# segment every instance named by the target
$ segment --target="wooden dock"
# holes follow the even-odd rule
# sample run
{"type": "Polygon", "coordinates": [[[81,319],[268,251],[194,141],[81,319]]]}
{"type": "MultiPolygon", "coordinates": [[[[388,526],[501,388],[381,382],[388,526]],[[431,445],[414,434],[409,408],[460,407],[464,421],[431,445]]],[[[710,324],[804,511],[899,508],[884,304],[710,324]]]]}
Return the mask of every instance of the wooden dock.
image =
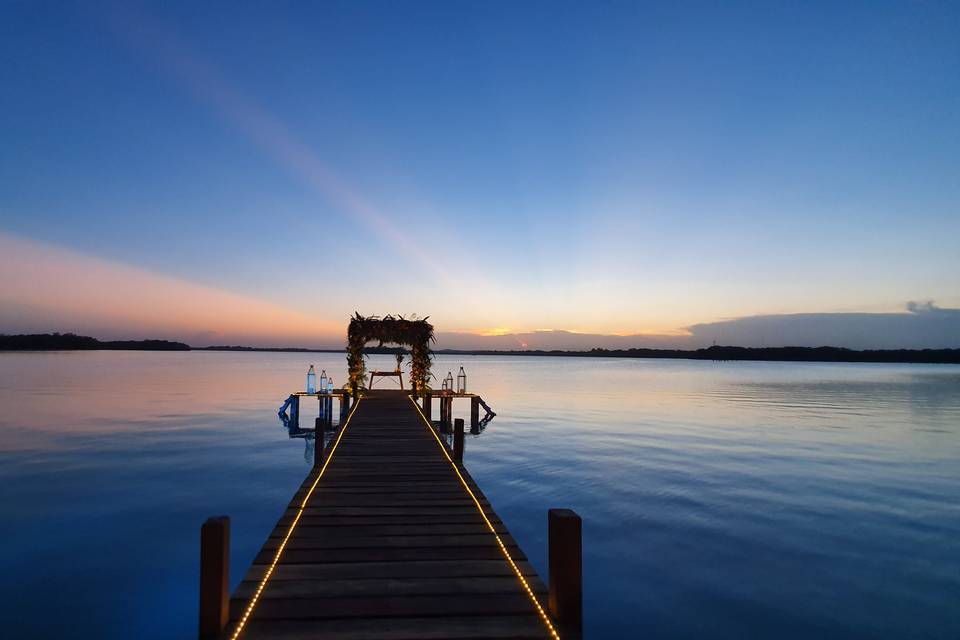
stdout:
{"type": "Polygon", "coordinates": [[[394,639],[560,638],[555,620],[548,610],[548,591],[481,491],[407,393],[398,391],[368,391],[353,407],[343,427],[302,484],[230,600],[229,617],[222,638],[343,639],[374,638],[394,639]]]}

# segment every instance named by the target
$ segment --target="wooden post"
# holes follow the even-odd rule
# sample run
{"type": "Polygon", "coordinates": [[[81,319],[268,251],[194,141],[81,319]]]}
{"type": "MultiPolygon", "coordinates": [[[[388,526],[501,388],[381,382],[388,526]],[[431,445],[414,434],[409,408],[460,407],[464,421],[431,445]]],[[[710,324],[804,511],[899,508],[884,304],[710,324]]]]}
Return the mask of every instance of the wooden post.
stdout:
{"type": "Polygon", "coordinates": [[[454,422],[453,456],[454,462],[463,462],[464,446],[464,420],[458,417],[454,422]]]}
{"type": "Polygon", "coordinates": [[[326,409],[325,414],[325,421],[327,425],[332,425],[333,404],[333,399],[332,395],[325,398],[326,409]]]}
{"type": "Polygon", "coordinates": [[[200,581],[199,636],[201,640],[219,638],[227,624],[229,616],[229,567],[230,521],[226,516],[208,518],[201,528],[200,581]]]}
{"type": "Polygon", "coordinates": [[[428,421],[432,421],[432,394],[428,393],[424,393],[423,398],[423,412],[428,421]]]}
{"type": "Polygon", "coordinates": [[[549,608],[560,627],[561,633],[565,631],[576,636],[582,633],[582,561],[581,518],[571,509],[549,509],[548,517],[549,608]]]}
{"type": "Polygon", "coordinates": [[[293,428],[299,428],[300,406],[300,396],[294,396],[294,400],[291,406],[291,416],[290,423],[293,428]]]}
{"type": "Polygon", "coordinates": [[[349,413],[349,397],[345,392],[340,395],[340,422],[341,426],[345,421],[349,413]]]}
{"type": "Polygon", "coordinates": [[[452,397],[446,396],[441,398],[441,431],[444,433],[449,433],[452,426],[451,422],[452,414],[452,397]]]}
{"type": "Polygon", "coordinates": [[[314,438],[315,442],[314,461],[314,465],[317,466],[322,465],[324,456],[324,446],[325,448],[324,431],[325,426],[323,417],[317,417],[315,421],[315,427],[314,438]]]}
{"type": "Polygon", "coordinates": [[[479,429],[479,410],[480,406],[479,401],[480,400],[478,396],[473,396],[471,399],[471,433],[476,433],[479,429]]]}

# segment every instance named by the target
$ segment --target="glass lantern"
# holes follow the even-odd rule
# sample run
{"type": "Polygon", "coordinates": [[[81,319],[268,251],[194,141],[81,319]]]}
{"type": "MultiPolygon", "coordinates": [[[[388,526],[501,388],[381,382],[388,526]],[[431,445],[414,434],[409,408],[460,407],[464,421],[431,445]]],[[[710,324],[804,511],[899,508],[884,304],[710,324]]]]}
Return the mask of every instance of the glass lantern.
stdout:
{"type": "Polygon", "coordinates": [[[463,366],[461,366],[456,380],[456,385],[457,393],[460,394],[466,393],[466,375],[463,366]]]}
{"type": "Polygon", "coordinates": [[[444,379],[444,388],[447,390],[452,392],[454,388],[454,380],[452,374],[452,372],[448,372],[448,376],[444,379]]]}

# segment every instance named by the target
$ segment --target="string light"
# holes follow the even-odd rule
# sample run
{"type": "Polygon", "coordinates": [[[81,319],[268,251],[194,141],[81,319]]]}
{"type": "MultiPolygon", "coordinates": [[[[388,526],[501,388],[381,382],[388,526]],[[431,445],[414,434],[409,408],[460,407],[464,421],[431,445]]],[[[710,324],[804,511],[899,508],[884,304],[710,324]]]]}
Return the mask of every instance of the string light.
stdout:
{"type": "Polygon", "coordinates": [[[329,464],[359,405],[362,400],[362,395],[355,404],[342,428],[321,469],[301,503],[297,513],[290,525],[286,534],[278,548],[270,565],[267,569],[258,587],[247,606],[232,635],[230,640],[237,640],[254,609],[274,570],[278,563],[280,558],[304,511],[306,505],[329,464]]]}
{"type": "Polygon", "coordinates": [[[548,630],[552,638],[560,640],[560,636],[543,607],[507,550],[505,545],[487,516],[482,506],[451,457],[446,447],[437,435],[430,423],[412,396],[408,396],[424,423],[439,445],[443,454],[451,465],[464,488],[475,504],[479,512],[496,541],[501,551],[516,575],[548,630]]]}

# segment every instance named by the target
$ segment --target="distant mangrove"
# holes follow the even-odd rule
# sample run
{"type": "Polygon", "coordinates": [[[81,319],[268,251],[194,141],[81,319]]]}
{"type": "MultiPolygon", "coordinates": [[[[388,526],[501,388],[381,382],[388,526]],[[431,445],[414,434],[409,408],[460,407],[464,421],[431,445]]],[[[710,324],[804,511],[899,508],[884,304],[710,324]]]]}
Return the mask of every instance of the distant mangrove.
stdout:
{"type": "MultiPolygon", "coordinates": [[[[905,349],[859,350],[828,346],[814,347],[787,346],[781,347],[745,347],[717,345],[694,350],[637,348],[627,349],[612,349],[596,348],[586,351],[550,350],[472,350],[440,349],[433,352],[438,355],[547,356],[707,360],[716,361],[783,361],[816,362],[960,364],[960,349],[905,349]]],[[[345,349],[318,349],[291,347],[268,347],[228,346],[191,347],[185,343],[163,340],[137,340],[103,341],[87,336],[81,336],[70,333],[53,333],[49,334],[0,335],[0,350],[134,350],[167,351],[203,350],[216,351],[344,353],[345,349]]],[[[372,345],[363,349],[366,354],[396,354],[401,348],[372,345]]]]}
{"type": "Polygon", "coordinates": [[[184,343],[164,340],[149,339],[139,340],[101,341],[93,337],[76,335],[72,333],[48,333],[42,334],[0,335],[0,350],[134,350],[157,351],[185,351],[190,350],[190,346],[184,343]]]}

